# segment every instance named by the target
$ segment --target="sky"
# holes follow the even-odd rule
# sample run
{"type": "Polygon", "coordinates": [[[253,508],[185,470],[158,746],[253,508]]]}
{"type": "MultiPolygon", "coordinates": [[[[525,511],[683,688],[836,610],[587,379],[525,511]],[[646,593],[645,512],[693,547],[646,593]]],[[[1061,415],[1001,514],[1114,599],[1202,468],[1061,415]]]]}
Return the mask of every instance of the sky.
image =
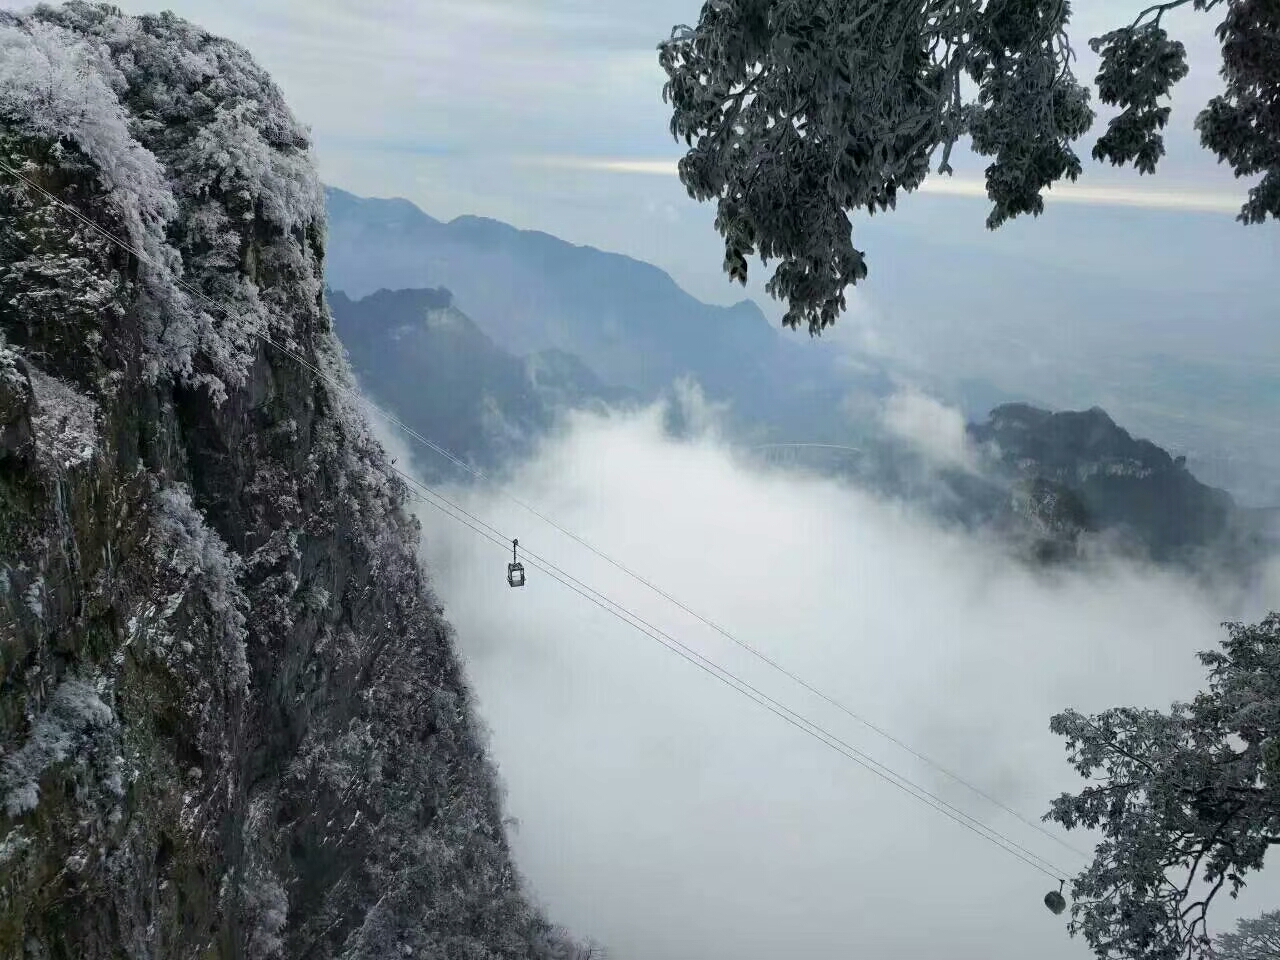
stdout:
{"type": "MultiPolygon", "coordinates": [[[[614,0],[379,0],[310,0],[172,0],[166,7],[246,46],[279,82],[295,111],[314,131],[318,164],[326,181],[364,195],[404,195],[438,218],[477,213],[656,262],[699,297],[729,303],[740,294],[722,278],[720,242],[711,229],[713,211],[690,200],[672,173],[680,149],[669,134],[655,46],[675,24],[697,19],[698,0],[656,0],[643,4],[614,0]]],[[[1244,189],[1198,145],[1190,121],[1218,87],[1212,16],[1176,11],[1167,20],[1188,46],[1192,73],[1181,83],[1169,132],[1169,152],[1158,180],[1089,163],[1087,182],[1054,191],[1063,201],[1104,206],[1092,215],[1104,226],[1112,205],[1153,204],[1201,217],[1231,218],[1244,189]]],[[[981,162],[960,158],[957,179],[934,178],[913,202],[937,219],[981,226],[986,204],[980,183],[981,162]],[[960,203],[937,197],[938,192],[959,193],[960,203]]],[[[1073,5],[1079,76],[1091,78],[1096,61],[1085,40],[1117,24],[1115,0],[1079,0],[1073,5]]],[[[119,3],[128,12],[153,12],[159,4],[144,0],[119,3]]],[[[1158,221],[1153,221],[1146,237],[1159,247],[1158,221]]],[[[1048,228],[1037,237],[1047,250],[1054,247],[1048,228]]],[[[773,308],[757,281],[749,291],[773,308]]],[[[23,8],[17,0],[0,0],[0,6],[23,8]]]]}
{"type": "MultiPolygon", "coordinates": [[[[616,960],[817,960],[854,955],[876,960],[1084,960],[1089,954],[1040,903],[1056,872],[1073,877],[1086,862],[767,667],[733,642],[525,511],[527,504],[870,722],[1035,823],[1057,794],[1081,787],[1047,721],[1067,706],[1091,712],[1122,704],[1163,708],[1201,688],[1205,673],[1193,654],[1218,642],[1224,618],[1256,619],[1280,583],[1279,568],[1257,594],[1204,590],[1172,573],[1115,562],[1086,573],[1038,576],[983,538],[943,531],[922,518],[830,480],[750,466],[717,439],[715,415],[703,410],[701,433],[680,443],[664,436],[660,409],[572,419],[507,485],[445,489],[444,495],[497,532],[498,545],[420,502],[426,560],[453,624],[504,785],[515,853],[530,887],[556,920],[608,946],[616,960]],[[530,565],[524,590],[505,587],[506,541],[532,552],[885,765],[1053,864],[1047,876],[817,742],[530,565]]],[[[947,462],[964,459],[962,418],[928,397],[908,392],[885,406],[886,422],[947,462]]],[[[1215,915],[1220,927],[1273,906],[1280,882],[1265,874],[1215,915]]],[[[410,463],[400,438],[383,433],[389,452],[410,463]]],[[[1090,850],[1089,837],[1055,833],[1075,848],[1090,850]]]]}
{"type": "MultiPolygon", "coordinates": [[[[1191,121],[1220,85],[1213,15],[1176,10],[1165,21],[1188,48],[1191,73],[1178,87],[1161,170],[1154,179],[1087,160],[1079,184],[1055,187],[1042,218],[1017,220],[992,233],[983,227],[982,160],[960,154],[955,179],[934,177],[889,216],[855,218],[855,243],[866,252],[871,275],[850,294],[850,308],[828,336],[838,349],[875,350],[934,391],[959,401],[968,384],[981,383],[980,396],[1007,393],[1060,409],[1102,405],[1128,429],[1188,456],[1199,476],[1258,506],[1280,503],[1280,360],[1280,328],[1272,320],[1280,286],[1280,234],[1273,223],[1248,229],[1232,219],[1247,187],[1199,146],[1191,121]]],[[[474,213],[655,263],[704,301],[728,304],[750,295],[775,322],[785,309],[763,290],[768,273],[755,263],[745,291],[725,278],[712,206],[691,201],[672,171],[681,151],[668,132],[655,46],[676,23],[697,19],[698,0],[428,0],[311,0],[171,0],[173,11],[244,44],[277,80],[297,115],[313,129],[316,161],[326,182],[366,196],[404,196],[438,219],[474,213]]],[[[1115,0],[1077,0],[1073,20],[1078,76],[1092,78],[1097,62],[1086,41],[1121,20],[1115,0]]],[[[126,12],[152,12],[152,0],[123,0],[126,12]]]]}

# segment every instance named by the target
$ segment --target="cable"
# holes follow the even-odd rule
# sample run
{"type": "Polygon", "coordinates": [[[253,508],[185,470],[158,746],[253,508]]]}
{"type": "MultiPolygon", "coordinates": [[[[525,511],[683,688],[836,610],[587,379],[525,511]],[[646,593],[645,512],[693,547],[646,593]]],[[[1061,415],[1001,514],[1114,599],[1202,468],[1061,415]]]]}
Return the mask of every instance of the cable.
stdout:
{"type": "MultiPolygon", "coordinates": [[[[590,591],[595,596],[589,596],[580,588],[591,589],[544,560],[526,550],[526,555],[533,559],[536,565],[554,579],[602,607],[661,642],[663,637],[688,653],[681,653],[686,659],[732,686],[740,683],[739,692],[749,691],[762,699],[748,696],[769,709],[788,722],[819,740],[912,795],[923,801],[926,796],[941,805],[934,807],[971,830],[1044,873],[1055,878],[1061,877],[1063,873],[1047,861],[996,831],[992,830],[946,802],[873,760],[796,713],[729,674],[655,628],[596,592],[590,591]],[[1028,858],[1033,857],[1057,871],[1053,873],[1028,858]],[[602,603],[599,597],[623,612],[625,616],[602,603]],[[920,794],[913,793],[903,783],[907,784],[920,794]],[[1005,846],[993,837],[997,837],[1010,846],[1005,846]],[[991,837],[979,831],[990,831],[991,837]],[[724,677],[732,678],[732,683],[724,677]],[[866,758],[865,763],[859,756],[866,758]]],[[[510,494],[502,491],[512,501],[620,570],[642,583],[656,593],[674,604],[804,687],[909,752],[995,804],[1058,842],[1063,843],[1060,839],[1026,820],[1006,806],[990,797],[958,776],[948,771],[873,725],[836,701],[828,697],[751,646],[741,641],[713,622],[699,614],[646,579],[600,551],[589,543],[561,526],[532,507],[510,494]]],[[[257,336],[281,352],[291,357],[318,377],[399,427],[412,437],[485,482],[494,483],[489,478],[448,451],[426,438],[391,414],[329,375],[307,359],[275,341],[267,333],[257,332],[257,336]]],[[[0,168],[27,184],[31,188],[90,228],[142,262],[152,263],[150,258],[82,214],[73,206],[50,193],[5,162],[0,159],[0,168]]],[[[235,318],[221,305],[212,300],[201,291],[181,278],[174,276],[173,282],[229,321],[235,322],[235,318]]],[[[401,471],[391,466],[393,471],[416,487],[424,490],[429,489],[401,471]]],[[[1074,852],[1081,853],[1069,845],[1063,844],[1074,852]]],[[[502,544],[505,550],[506,541],[502,540],[502,544]]]]}
{"type": "MultiPolygon", "coordinates": [[[[1090,856],[940,763],[929,757],[819,689],[754,646],[740,639],[719,624],[696,611],[642,575],[604,553],[592,544],[512,494],[485,474],[445,448],[427,438],[392,414],[329,376],[298,354],[273,340],[266,333],[258,333],[264,341],[296,360],[327,381],[450,462],[491,486],[512,502],[632,578],[801,687],[914,757],[1087,862],[1090,856]]],[[[143,260],[147,258],[58,198],[50,194],[1,160],[0,166],[122,248],[143,260]]],[[[179,278],[173,278],[181,287],[228,319],[233,319],[222,306],[179,278]]],[[[760,445],[756,449],[772,447],[826,447],[862,453],[858,448],[826,443],[773,443],[760,445]]]]}
{"type": "MultiPolygon", "coordinates": [[[[638,615],[573,577],[552,563],[524,549],[524,557],[533,566],[557,582],[600,607],[696,666],[853,762],[946,816],[1052,879],[1062,879],[1063,871],[1051,862],[964,812],[846,742],[697,652],[638,615]]],[[[479,518],[398,468],[392,467],[393,471],[416,491],[418,499],[431,505],[505,550],[511,541],[479,518]]]]}
{"type": "Polygon", "coordinates": [[[834,449],[857,453],[864,453],[861,449],[845,445],[817,442],[775,442],[755,445],[748,449],[755,450],[760,450],[784,448],[807,448],[834,449]]]}

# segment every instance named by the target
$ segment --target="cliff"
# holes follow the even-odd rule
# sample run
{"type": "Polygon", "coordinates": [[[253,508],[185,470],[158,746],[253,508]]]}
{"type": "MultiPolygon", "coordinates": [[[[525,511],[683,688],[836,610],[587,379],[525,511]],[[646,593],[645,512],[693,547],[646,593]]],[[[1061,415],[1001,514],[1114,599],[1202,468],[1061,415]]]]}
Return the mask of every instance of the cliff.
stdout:
{"type": "Polygon", "coordinates": [[[1263,547],[1243,522],[1229,493],[1200,483],[1186,468],[1184,458],[1175,458],[1151,441],[1134,438],[1102,410],[1052,412],[1025,404],[1015,403],[996,407],[986,422],[969,426],[970,438],[989,451],[998,473],[1026,484],[1049,485],[1074,495],[1080,503],[1073,511],[1088,517],[1074,526],[1114,531],[1133,540],[1142,552],[1159,561],[1203,556],[1204,552],[1246,560],[1263,547]]]}
{"type": "MultiPolygon", "coordinates": [[[[466,315],[453,306],[447,290],[382,290],[355,302],[339,291],[329,293],[334,323],[356,376],[370,397],[419,432],[486,473],[497,474],[508,464],[529,454],[565,410],[623,405],[636,399],[630,391],[606,386],[574,355],[551,349],[520,358],[497,345],[466,315]]],[[[415,471],[430,481],[468,479],[441,456],[423,447],[415,452],[415,471]]]]}
{"type": "Polygon", "coordinates": [[[0,958],[237,957],[564,957],[571,948],[528,902],[507,850],[498,788],[442,610],[417,560],[418,530],[403,508],[405,493],[356,406],[323,293],[324,194],[311,165],[308,137],[273,84],[242,49],[172,16],[128,17],[109,7],[75,3],[22,15],[0,12],[0,164],[0,213],[0,958]]]}

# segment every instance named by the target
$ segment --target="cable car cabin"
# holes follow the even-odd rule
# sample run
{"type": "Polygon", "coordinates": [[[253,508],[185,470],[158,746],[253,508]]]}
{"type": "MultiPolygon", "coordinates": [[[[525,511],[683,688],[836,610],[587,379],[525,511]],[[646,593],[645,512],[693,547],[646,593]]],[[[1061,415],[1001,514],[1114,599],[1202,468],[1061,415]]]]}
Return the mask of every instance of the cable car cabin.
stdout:
{"type": "Polygon", "coordinates": [[[1044,902],[1047,908],[1056,915],[1061,914],[1067,907],[1066,901],[1061,891],[1064,880],[1057,891],[1052,890],[1045,895],[1044,902]]]}
{"type": "Polygon", "coordinates": [[[525,572],[522,564],[518,562],[513,562],[508,565],[508,582],[511,587],[523,587],[525,584],[525,572]]]}
{"type": "Polygon", "coordinates": [[[524,587],[526,578],[524,568],[517,558],[518,539],[513,541],[513,555],[512,562],[508,564],[508,570],[507,579],[510,587],[524,587]]]}

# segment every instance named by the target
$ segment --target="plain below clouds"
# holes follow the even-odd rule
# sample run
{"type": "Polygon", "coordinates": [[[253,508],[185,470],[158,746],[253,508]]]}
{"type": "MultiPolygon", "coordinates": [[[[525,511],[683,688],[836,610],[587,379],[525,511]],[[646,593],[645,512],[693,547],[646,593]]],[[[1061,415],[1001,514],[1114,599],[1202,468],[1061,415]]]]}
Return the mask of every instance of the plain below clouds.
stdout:
{"type": "MultiPolygon", "coordinates": [[[[838,955],[965,960],[1084,958],[1089,954],[1039,902],[1054,882],[787,725],[531,566],[527,588],[511,591],[504,581],[509,553],[423,505],[426,556],[459,638],[519,827],[512,838],[520,866],[555,917],[630,960],[808,960],[838,955]]],[[[1007,560],[993,543],[933,528],[926,521],[834,482],[751,471],[714,440],[675,442],[664,435],[662,410],[623,417],[578,416],[506,489],[455,489],[449,495],[495,528],[844,738],[1073,874],[1083,865],[1072,853],[989,805],[766,668],[730,642],[514,505],[506,494],[528,502],[836,698],[1035,819],[1058,792],[1080,785],[1046,722],[1066,705],[1093,712],[1120,703],[1162,707],[1197,690],[1204,674],[1193,653],[1218,643],[1222,619],[1264,612],[1250,597],[1208,597],[1172,574],[1118,565],[1096,574],[1041,576],[1007,560]]],[[[1260,882],[1219,913],[1221,922],[1268,907],[1260,882]]]]}

